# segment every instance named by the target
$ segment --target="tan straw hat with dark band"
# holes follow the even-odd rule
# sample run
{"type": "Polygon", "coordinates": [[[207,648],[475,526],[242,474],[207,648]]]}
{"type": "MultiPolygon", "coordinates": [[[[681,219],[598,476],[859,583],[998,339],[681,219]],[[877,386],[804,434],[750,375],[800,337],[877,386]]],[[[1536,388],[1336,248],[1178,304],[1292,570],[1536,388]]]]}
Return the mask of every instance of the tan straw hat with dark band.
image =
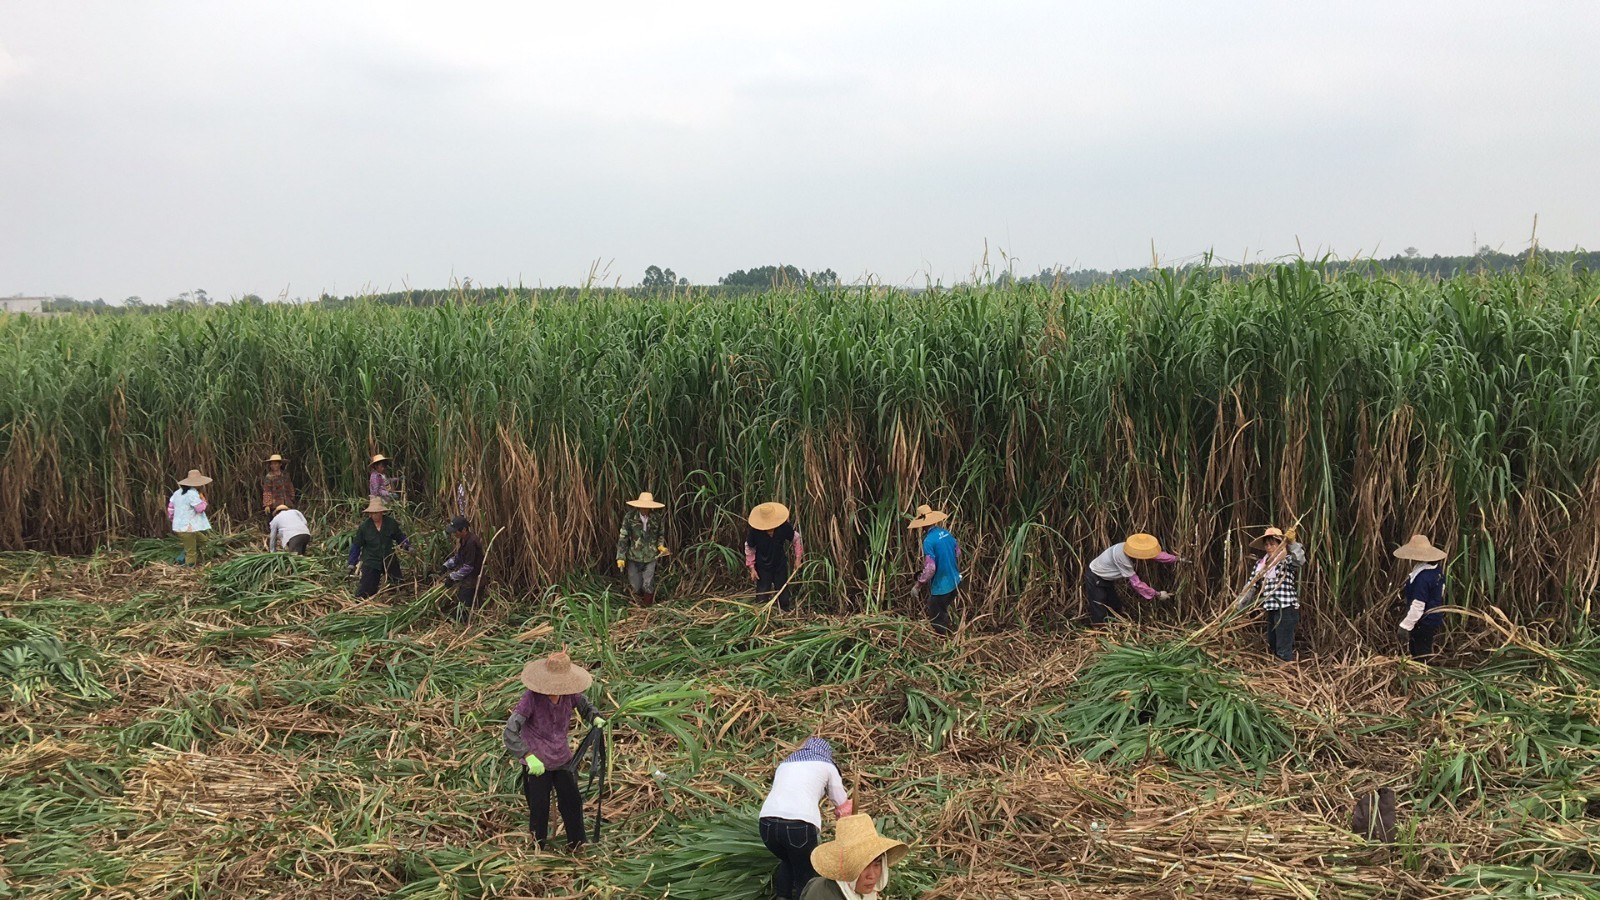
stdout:
{"type": "Polygon", "coordinates": [[[375,497],[370,497],[368,505],[363,513],[384,513],[389,511],[386,505],[381,498],[375,497]]]}
{"type": "Polygon", "coordinates": [[[879,834],[871,817],[865,813],[838,818],[836,825],[836,835],[834,840],[817,846],[811,853],[812,868],[822,877],[839,882],[854,882],[872,861],[885,854],[890,867],[899,862],[910,850],[904,842],[887,838],[879,834]]]}
{"type": "Polygon", "coordinates": [[[185,478],[178,481],[179,485],[190,487],[202,487],[212,483],[213,479],[201,473],[200,469],[191,469],[185,478]]]}
{"type": "Polygon", "coordinates": [[[947,520],[948,516],[945,512],[935,510],[927,504],[917,506],[916,517],[909,524],[908,528],[915,529],[930,526],[947,520]]]}
{"type": "Polygon", "coordinates": [[[790,516],[790,510],[784,505],[777,502],[768,502],[757,505],[749,514],[748,521],[752,528],[762,531],[774,529],[786,522],[790,516]]]}
{"type": "Polygon", "coordinates": [[[1406,544],[1402,545],[1393,552],[1395,558],[1420,562],[1437,562],[1446,558],[1446,552],[1433,546],[1428,537],[1416,533],[1406,544]]]}
{"type": "Polygon", "coordinates": [[[655,500],[651,492],[645,491],[640,493],[639,497],[633,500],[626,501],[627,505],[640,509],[662,509],[665,505],[655,500]]]}
{"type": "Polygon", "coordinates": [[[390,458],[380,453],[372,456],[368,466],[375,465],[381,462],[385,462],[390,461],[390,458]]]}
{"type": "Polygon", "coordinates": [[[285,461],[283,456],[280,454],[274,453],[264,461],[269,463],[273,462],[277,462],[281,463],[285,461]]]}
{"type": "Polygon", "coordinates": [[[285,504],[279,504],[274,508],[274,512],[280,512],[289,510],[291,508],[285,504]]]}
{"type": "Polygon", "coordinates": [[[1281,529],[1275,527],[1269,527],[1257,538],[1249,545],[1251,549],[1261,550],[1265,549],[1266,541],[1270,538],[1278,538],[1281,542],[1284,538],[1284,533],[1281,529]]]}
{"type": "Polygon", "coordinates": [[[1145,560],[1153,559],[1163,552],[1162,548],[1158,539],[1152,535],[1145,533],[1136,533],[1129,536],[1124,543],[1124,552],[1130,559],[1145,560]]]}
{"type": "Polygon", "coordinates": [[[564,650],[552,654],[547,658],[527,662],[521,674],[520,681],[527,689],[536,693],[559,696],[581,693],[593,684],[593,676],[586,670],[572,663],[569,654],[564,650]]]}

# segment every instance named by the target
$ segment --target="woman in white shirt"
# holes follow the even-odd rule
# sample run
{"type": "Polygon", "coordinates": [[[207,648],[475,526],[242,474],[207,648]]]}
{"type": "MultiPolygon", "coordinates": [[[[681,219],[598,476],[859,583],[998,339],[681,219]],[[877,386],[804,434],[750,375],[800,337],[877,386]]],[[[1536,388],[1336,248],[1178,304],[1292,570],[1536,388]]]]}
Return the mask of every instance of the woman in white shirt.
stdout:
{"type": "Polygon", "coordinates": [[[759,814],[762,843],[780,860],[773,884],[778,900],[796,900],[804,886],[816,875],[811,863],[811,852],[819,844],[821,823],[820,803],[824,796],[832,800],[837,816],[851,815],[853,805],[845,790],[828,741],[814,735],[778,765],[771,788],[759,814]]]}
{"type": "Polygon", "coordinates": [[[183,554],[178,562],[192,567],[200,565],[200,535],[211,529],[206,512],[208,506],[206,498],[198,489],[212,483],[212,479],[204,475],[197,469],[191,469],[186,477],[178,482],[178,487],[170,497],[167,511],[173,532],[179,536],[184,549],[183,554]]]}
{"type": "Polygon", "coordinates": [[[281,549],[304,556],[307,552],[310,534],[308,525],[304,516],[301,512],[285,504],[280,504],[274,508],[274,514],[270,524],[268,547],[269,553],[281,549]]]}

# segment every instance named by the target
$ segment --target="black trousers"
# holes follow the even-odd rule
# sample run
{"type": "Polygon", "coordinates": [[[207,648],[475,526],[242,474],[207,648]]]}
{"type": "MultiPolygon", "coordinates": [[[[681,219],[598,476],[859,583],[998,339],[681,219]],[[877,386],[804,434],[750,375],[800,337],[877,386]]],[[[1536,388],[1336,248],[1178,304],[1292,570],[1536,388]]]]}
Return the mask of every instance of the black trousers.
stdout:
{"type": "Polygon", "coordinates": [[[1291,662],[1294,658],[1294,637],[1299,617],[1299,608],[1291,608],[1265,610],[1265,628],[1268,650],[1282,660],[1291,662]]]}
{"type": "Polygon", "coordinates": [[[285,542],[284,546],[287,551],[303,556],[306,555],[310,538],[310,534],[302,534],[290,538],[285,542]]]}
{"type": "Polygon", "coordinates": [[[584,824],[583,801],[576,774],[570,768],[548,770],[542,775],[523,774],[523,790],[529,806],[529,829],[541,848],[548,843],[550,796],[553,787],[569,846],[576,847],[587,841],[584,824]]]}
{"type": "Polygon", "coordinates": [[[764,816],[759,822],[762,843],[780,860],[774,879],[774,890],[777,900],[797,900],[803,888],[816,874],[811,864],[811,852],[819,843],[819,830],[808,822],[764,816]]]}
{"type": "Polygon", "coordinates": [[[479,585],[476,580],[470,579],[457,584],[455,604],[451,614],[458,621],[465,622],[470,620],[471,615],[476,609],[480,598],[479,585]]]}
{"type": "Polygon", "coordinates": [[[767,602],[776,597],[781,610],[786,611],[792,610],[796,602],[793,593],[784,589],[788,581],[789,573],[786,567],[764,571],[757,567],[756,591],[759,602],[767,602]]]}
{"type": "Polygon", "coordinates": [[[361,564],[359,585],[356,596],[362,598],[373,596],[378,592],[381,580],[386,576],[391,584],[398,581],[402,576],[399,559],[392,555],[386,559],[384,568],[370,567],[364,563],[361,564]]]}
{"type": "Polygon", "coordinates": [[[949,634],[952,629],[950,609],[957,595],[957,590],[953,590],[947,593],[936,595],[930,593],[927,600],[927,615],[934,629],[941,634],[949,634]]]}
{"type": "Polygon", "coordinates": [[[1090,572],[1086,574],[1084,585],[1089,618],[1092,625],[1101,625],[1112,614],[1123,617],[1123,606],[1114,581],[1106,580],[1090,572]]]}
{"type": "Polygon", "coordinates": [[[1433,646],[1435,637],[1440,629],[1440,623],[1429,623],[1425,621],[1419,621],[1411,631],[1409,641],[1409,653],[1413,659],[1422,659],[1432,656],[1434,652],[1433,646]]]}

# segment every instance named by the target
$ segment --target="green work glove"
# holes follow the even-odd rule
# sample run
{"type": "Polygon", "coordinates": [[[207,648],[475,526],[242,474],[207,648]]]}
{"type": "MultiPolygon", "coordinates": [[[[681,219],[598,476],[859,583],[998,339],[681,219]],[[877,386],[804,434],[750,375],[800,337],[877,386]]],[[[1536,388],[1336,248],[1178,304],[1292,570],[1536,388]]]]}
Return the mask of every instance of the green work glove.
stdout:
{"type": "Polygon", "coordinates": [[[544,763],[535,755],[531,753],[525,756],[524,761],[530,774],[537,776],[543,775],[546,772],[544,763]]]}
{"type": "Polygon", "coordinates": [[[596,716],[592,721],[592,726],[598,728],[606,728],[607,722],[603,717],[596,716]]]}
{"type": "Polygon", "coordinates": [[[622,559],[617,559],[616,564],[619,571],[623,570],[625,567],[625,561],[622,559]]]}

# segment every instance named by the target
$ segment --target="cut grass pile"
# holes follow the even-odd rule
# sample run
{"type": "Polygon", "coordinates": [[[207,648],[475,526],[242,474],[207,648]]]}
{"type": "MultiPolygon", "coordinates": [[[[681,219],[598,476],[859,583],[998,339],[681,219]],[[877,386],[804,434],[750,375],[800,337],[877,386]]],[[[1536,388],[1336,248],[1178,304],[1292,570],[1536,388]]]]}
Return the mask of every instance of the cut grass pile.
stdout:
{"type": "Polygon", "coordinates": [[[599,584],[572,583],[517,602],[496,595],[478,623],[462,629],[436,612],[443,591],[405,589],[355,602],[331,562],[262,556],[235,539],[202,571],[180,570],[141,546],[76,560],[0,553],[0,660],[12,682],[1,700],[0,842],[0,897],[406,897],[577,896],[713,898],[760,896],[772,869],[753,820],[776,761],[814,730],[832,739],[857,806],[916,848],[891,881],[890,897],[1467,897],[1596,896],[1600,639],[1583,632],[1554,647],[1521,633],[1468,669],[1435,669],[1353,650],[1280,666],[1262,654],[1254,630],[1226,629],[1197,644],[1172,631],[967,633],[953,643],[895,615],[781,617],[711,593],[632,611],[599,584]],[[498,740],[523,661],[565,645],[597,674],[593,698],[615,723],[604,841],[582,854],[535,853],[525,831],[525,806],[498,740]],[[1354,799],[1382,785],[1400,793],[1400,835],[1393,846],[1368,843],[1345,828],[1354,799]]]}

